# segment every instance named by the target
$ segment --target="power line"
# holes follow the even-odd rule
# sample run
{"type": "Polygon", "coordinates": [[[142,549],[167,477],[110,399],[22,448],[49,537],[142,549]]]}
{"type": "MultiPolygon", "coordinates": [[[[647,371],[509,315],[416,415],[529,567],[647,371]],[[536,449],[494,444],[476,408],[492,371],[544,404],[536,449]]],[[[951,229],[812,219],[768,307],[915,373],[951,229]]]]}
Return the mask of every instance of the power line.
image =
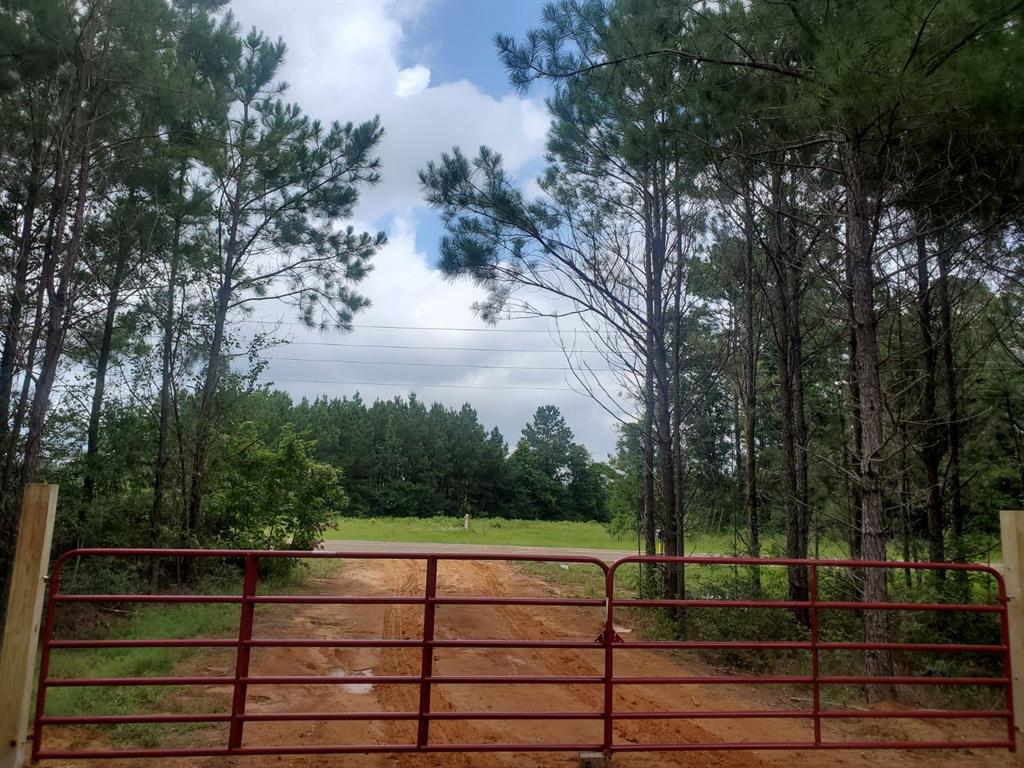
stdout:
{"type": "MultiPolygon", "coordinates": [[[[482,369],[549,371],[572,372],[572,368],[561,366],[527,366],[505,365],[493,365],[450,363],[434,363],[395,361],[354,360],[342,359],[324,359],[282,356],[267,357],[268,361],[280,360],[296,362],[331,363],[365,365],[389,365],[423,367],[469,368],[482,369]]],[[[601,372],[616,372],[616,369],[608,368],[587,368],[588,371],[601,372]]]]}
{"type": "MultiPolygon", "coordinates": [[[[590,329],[567,329],[563,331],[558,331],[551,329],[526,329],[429,326],[395,325],[381,324],[361,324],[352,325],[352,330],[367,329],[422,331],[440,331],[490,333],[510,333],[514,334],[531,333],[551,334],[558,333],[588,335],[600,335],[597,331],[590,329]]],[[[312,330],[316,327],[301,322],[291,321],[276,321],[245,319],[236,321],[241,323],[276,326],[290,326],[307,328],[312,330]]]]}
{"type": "Polygon", "coordinates": [[[498,352],[556,354],[605,354],[599,350],[595,349],[575,350],[564,350],[529,348],[475,347],[460,347],[420,345],[359,344],[344,342],[328,342],[292,341],[287,344],[293,346],[320,346],[350,348],[377,349],[423,350],[436,351],[498,352]]]}
{"type": "MultiPolygon", "coordinates": [[[[403,345],[316,341],[280,341],[267,346],[289,347],[294,346],[328,347],[369,349],[386,349],[409,350],[477,352],[516,353],[572,355],[581,354],[595,354],[606,355],[605,351],[594,349],[559,349],[496,347],[476,347],[421,345],[403,345]]],[[[162,338],[155,333],[145,337],[156,344],[162,338]]]]}
{"type": "Polygon", "coordinates": [[[405,388],[413,389],[422,388],[471,389],[494,390],[528,391],[572,392],[576,394],[576,390],[569,388],[519,386],[487,385],[420,384],[414,384],[387,382],[336,380],[283,379],[274,378],[273,381],[264,383],[303,383],[341,385],[374,386],[405,388]]]}

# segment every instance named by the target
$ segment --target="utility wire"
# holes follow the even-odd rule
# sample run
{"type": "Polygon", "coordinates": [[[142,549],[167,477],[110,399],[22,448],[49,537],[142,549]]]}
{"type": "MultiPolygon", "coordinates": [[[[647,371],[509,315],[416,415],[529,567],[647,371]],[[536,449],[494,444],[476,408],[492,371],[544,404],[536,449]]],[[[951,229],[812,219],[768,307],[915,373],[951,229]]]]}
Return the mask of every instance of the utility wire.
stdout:
{"type": "Polygon", "coordinates": [[[418,350],[443,351],[496,352],[558,354],[603,354],[599,349],[570,350],[529,348],[473,347],[463,347],[420,345],[357,344],[345,342],[329,342],[293,341],[286,344],[290,346],[319,346],[349,348],[418,350]]]}
{"type": "Polygon", "coordinates": [[[377,386],[415,389],[422,388],[469,389],[495,390],[530,391],[570,392],[576,393],[576,390],[569,388],[518,386],[486,385],[421,384],[414,384],[387,382],[335,380],[287,379],[274,378],[266,383],[300,383],[365,386],[377,386]]]}
{"type": "MultiPolygon", "coordinates": [[[[435,351],[493,352],[500,353],[516,353],[572,355],[581,354],[598,354],[603,355],[608,353],[597,349],[560,349],[493,347],[470,347],[454,346],[381,344],[321,341],[288,341],[283,340],[268,344],[269,347],[288,347],[297,346],[375,349],[389,349],[435,351]]],[[[162,338],[154,333],[146,337],[151,342],[158,344],[162,338]]]]}
{"type": "MultiPolygon", "coordinates": [[[[288,360],[294,362],[336,362],[351,366],[414,366],[418,368],[465,368],[498,369],[504,371],[554,371],[571,372],[573,369],[562,366],[484,366],[473,364],[469,362],[409,362],[398,360],[358,360],[328,359],[312,357],[287,357],[283,355],[275,355],[266,359],[271,362],[275,360],[288,360]]],[[[587,371],[606,373],[617,373],[616,369],[610,368],[591,368],[587,371]]]]}
{"type": "MultiPolygon", "coordinates": [[[[567,329],[560,331],[553,329],[526,329],[426,326],[374,324],[365,324],[361,323],[351,326],[353,330],[368,329],[427,331],[473,332],[486,333],[510,333],[514,334],[529,333],[553,334],[557,333],[589,335],[599,335],[597,331],[590,329],[567,329]]],[[[307,328],[315,331],[316,325],[311,326],[305,323],[293,321],[277,321],[246,319],[234,321],[234,322],[250,324],[277,326],[291,326],[307,328]]]]}

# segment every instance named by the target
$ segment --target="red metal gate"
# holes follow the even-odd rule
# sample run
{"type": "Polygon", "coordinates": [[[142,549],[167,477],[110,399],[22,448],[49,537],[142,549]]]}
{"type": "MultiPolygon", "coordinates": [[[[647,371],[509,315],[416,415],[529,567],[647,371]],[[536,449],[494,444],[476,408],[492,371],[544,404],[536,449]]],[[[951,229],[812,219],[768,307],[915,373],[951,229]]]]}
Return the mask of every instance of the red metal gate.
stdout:
{"type": "Polygon", "coordinates": [[[706,750],[977,748],[1015,748],[1005,585],[998,571],[983,565],[710,557],[625,557],[611,564],[592,557],[489,555],[199,550],[85,549],[67,553],[56,562],[50,583],[33,738],[33,759],[236,756],[358,753],[538,751],[600,752],[706,750]],[[61,591],[61,568],[73,557],[231,558],[245,561],[242,593],[234,595],[173,594],[70,594],[61,591]],[[237,638],[83,640],[54,638],[55,615],[60,605],[83,603],[221,603],[241,606],[237,638]],[[616,610],[631,608],[738,608],[804,612],[809,624],[809,639],[793,641],[739,640],[622,641],[615,629],[616,610]],[[615,579],[625,566],[649,567],[686,566],[686,573],[710,567],[806,568],[810,593],[807,600],[649,599],[618,597],[615,579]],[[270,595],[257,593],[260,560],[275,558],[425,561],[423,595],[270,595]],[[420,638],[339,639],[254,637],[255,607],[268,604],[407,605],[423,607],[423,626],[420,638]],[[603,598],[465,596],[438,594],[438,563],[453,561],[551,562],[597,568],[603,576],[603,598]],[[868,610],[996,614],[1001,626],[999,644],[827,642],[820,639],[821,612],[868,610]],[[867,568],[981,573],[994,581],[993,602],[941,603],[838,601],[819,599],[819,577],[824,570],[861,573],[867,568]],[[601,636],[593,640],[435,638],[436,611],[451,605],[591,608],[603,612],[601,636]],[[229,676],[178,676],[114,678],[50,677],[51,654],[68,649],[157,647],[234,648],[234,673],[229,676]],[[155,686],[225,685],[232,690],[231,712],[74,716],[46,715],[47,691],[62,686],[155,686]],[[810,675],[726,675],[631,677],[616,673],[616,653],[635,650],[760,650],[807,652],[811,662],[810,675]],[[800,685],[810,690],[809,708],[729,711],[681,710],[641,712],[616,710],[616,688],[631,685],[749,685],[800,685]],[[250,658],[254,648],[419,648],[421,657],[419,674],[392,676],[251,675],[250,658]],[[419,691],[416,711],[360,712],[252,712],[247,709],[249,685],[338,684],[416,685],[419,691]],[[627,720],[702,719],[767,719],[808,721],[813,727],[813,738],[796,742],[629,743],[616,738],[616,724],[627,720]],[[603,672],[598,675],[439,675],[434,672],[435,651],[446,648],[567,649],[603,651],[603,672]],[[592,711],[431,711],[433,685],[591,685],[603,690],[602,706],[592,711]],[[48,726],[226,723],[229,731],[224,745],[175,748],[45,749],[43,736],[48,726]],[[823,687],[882,684],[901,685],[983,686],[1003,689],[1005,706],[998,709],[830,709],[821,705],[823,687]],[[821,656],[844,651],[996,654],[1003,661],[999,676],[978,677],[822,675],[821,656]],[[438,743],[431,740],[431,723],[444,720],[543,720],[603,722],[603,738],[591,743],[438,743]],[[319,721],[415,721],[415,741],[392,744],[245,744],[245,724],[250,722],[319,721]],[[916,741],[892,740],[829,740],[822,735],[822,721],[877,719],[1005,720],[1005,737],[916,741]]]}

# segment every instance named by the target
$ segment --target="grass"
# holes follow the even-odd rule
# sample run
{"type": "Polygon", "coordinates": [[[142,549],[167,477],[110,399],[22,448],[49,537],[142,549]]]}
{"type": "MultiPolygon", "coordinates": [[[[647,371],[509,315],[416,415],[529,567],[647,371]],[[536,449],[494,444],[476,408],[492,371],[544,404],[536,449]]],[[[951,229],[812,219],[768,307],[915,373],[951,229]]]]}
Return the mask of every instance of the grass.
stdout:
{"type": "MultiPolygon", "coordinates": [[[[789,610],[762,608],[686,608],[684,625],[668,609],[621,607],[616,610],[616,623],[629,627],[637,640],[740,640],[809,641],[809,628],[799,625],[789,610]]],[[[940,613],[932,611],[889,612],[890,639],[902,642],[998,645],[1001,641],[998,617],[993,614],[940,613]]],[[[788,586],[787,569],[779,566],[760,567],[760,592],[753,592],[750,569],[727,566],[693,566],[686,569],[687,597],[699,599],[744,600],[786,600],[788,586]]],[[[718,649],[704,652],[682,651],[661,652],[685,665],[695,656],[722,674],[749,674],[810,675],[810,658],[805,651],[718,649]]],[[[907,584],[902,569],[890,573],[889,590],[891,599],[901,602],[993,604],[997,599],[992,578],[980,573],[959,582],[952,577],[940,585],[930,574],[918,570],[907,584]]],[[[896,673],[922,676],[993,677],[1005,674],[999,654],[892,653],[896,673]]],[[[600,570],[582,565],[528,562],[517,565],[522,572],[544,581],[555,595],[576,598],[604,598],[605,586],[600,570]]],[[[1002,690],[981,686],[928,688],[911,686],[900,690],[899,696],[922,706],[944,708],[1001,708],[1002,690]]],[[[819,615],[819,630],[823,641],[847,641],[859,638],[864,629],[857,613],[825,609],[819,615]]],[[[857,600],[857,588],[848,568],[819,569],[819,594],[822,600],[857,600]]],[[[822,652],[822,673],[833,675],[863,674],[864,657],[861,652],[822,652]]],[[[833,708],[866,705],[862,686],[826,686],[822,699],[833,708]]],[[[657,587],[641,596],[639,571],[634,564],[620,567],[616,580],[616,597],[657,596],[657,587]]],[[[807,692],[795,687],[785,695],[802,696],[807,692]]]]}
{"type": "MultiPolygon", "coordinates": [[[[164,639],[233,637],[237,632],[240,611],[237,605],[191,603],[173,604],[144,604],[100,632],[75,631],[90,624],[88,615],[77,616],[63,636],[80,638],[96,636],[105,639],[164,639]]],[[[55,678],[157,677],[172,674],[174,669],[201,649],[161,647],[155,648],[81,649],[56,649],[51,652],[49,676],[55,678]]],[[[172,695],[183,689],[176,686],[76,686],[47,688],[46,714],[56,716],[119,715],[185,711],[186,707],[172,695]]],[[[167,734],[205,727],[199,724],[180,724],[156,728],[151,725],[123,725],[103,727],[102,733],[109,734],[117,741],[155,747],[167,734]]],[[[323,576],[340,563],[312,560],[304,568],[261,580],[260,594],[280,593],[291,588],[308,576],[323,576]]],[[[228,594],[241,592],[240,580],[232,578],[216,582],[216,594],[228,594]]],[[[202,702],[203,712],[226,712],[228,701],[214,698],[202,702]]],[[[234,648],[218,652],[234,654],[234,648]]]]}
{"type": "MultiPolygon", "coordinates": [[[[146,605],[136,610],[131,616],[116,623],[101,635],[106,639],[155,639],[160,638],[227,637],[237,630],[239,611],[238,606],[218,604],[179,604],[175,605],[146,605]]],[[[109,677],[156,677],[168,675],[177,665],[197,651],[191,648],[162,648],[58,649],[51,652],[49,676],[55,678],[78,677],[86,678],[109,677]]],[[[121,715],[166,711],[166,704],[177,690],[177,686],[74,686],[47,688],[46,714],[58,716],[121,715]]],[[[157,729],[149,725],[121,725],[103,729],[118,741],[154,747],[157,737],[168,733],[165,728],[157,729]]],[[[186,730],[194,726],[186,724],[173,730],[186,730]]]]}
{"type": "MultiPolygon", "coordinates": [[[[576,522],[504,519],[500,518],[474,518],[468,531],[464,529],[462,518],[438,516],[430,518],[379,517],[343,518],[339,525],[325,533],[326,540],[341,540],[422,543],[449,543],[559,547],[636,551],[637,543],[634,534],[616,535],[605,525],[597,522],[576,522]]],[[[730,535],[695,533],[688,537],[686,548],[688,552],[731,554],[737,546],[730,535]]],[[[780,538],[777,542],[768,538],[763,545],[765,555],[781,554],[784,541],[780,538]]],[[[837,556],[843,554],[841,545],[822,542],[821,556],[837,556]]]]}
{"type": "Polygon", "coordinates": [[[462,518],[437,516],[432,518],[343,518],[338,526],[324,535],[328,539],[423,543],[463,543],[467,544],[572,547],[618,550],[635,549],[635,539],[627,536],[615,536],[602,524],[595,522],[563,522],[531,520],[511,520],[500,518],[474,518],[468,531],[464,529],[462,518]]]}
{"type": "MultiPolygon", "coordinates": [[[[637,552],[637,542],[634,534],[616,535],[603,523],[504,519],[500,518],[474,518],[468,531],[464,529],[462,517],[437,516],[430,518],[396,517],[341,517],[339,524],[324,534],[326,540],[420,543],[438,543],[585,548],[637,552]]],[[[744,544],[728,533],[694,531],[687,534],[685,549],[688,554],[745,555],[744,544]]],[[[816,542],[811,538],[809,557],[846,559],[850,556],[847,542],[823,536],[816,542]]],[[[771,558],[785,558],[785,533],[761,534],[761,556],[771,558]]],[[[1001,563],[1000,553],[986,537],[984,542],[971,542],[969,559],[979,562],[1001,563]]],[[[894,560],[903,559],[900,541],[889,541],[889,557],[894,560]]],[[[917,549],[921,550],[924,544],[917,542],[917,549]]]]}

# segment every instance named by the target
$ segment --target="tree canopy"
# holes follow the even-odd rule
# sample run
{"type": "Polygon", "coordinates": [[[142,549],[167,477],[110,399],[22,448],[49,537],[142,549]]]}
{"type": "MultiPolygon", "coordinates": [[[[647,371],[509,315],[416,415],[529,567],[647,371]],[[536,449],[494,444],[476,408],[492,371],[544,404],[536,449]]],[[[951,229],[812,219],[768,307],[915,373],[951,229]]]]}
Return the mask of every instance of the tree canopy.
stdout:
{"type": "MultiPolygon", "coordinates": [[[[359,396],[298,402],[259,385],[269,349],[284,342],[271,327],[252,333],[249,314],[275,301],[305,327],[343,333],[371,299],[360,288],[386,238],[350,223],[361,195],[380,181],[381,122],[320,124],[290,100],[280,73],[288,48],[269,31],[242,30],[222,0],[3,0],[0,8],[0,152],[0,575],[7,571],[22,488],[37,478],[61,480],[60,544],[309,546],[337,515],[479,515],[601,521],[638,531],[644,550],[686,553],[692,531],[729,532],[739,552],[806,558],[824,541],[840,543],[852,558],[964,561],[985,557],[994,545],[997,509],[1024,504],[1024,273],[1021,240],[1024,164],[1023,8],[1014,0],[681,3],[668,0],[557,0],[520,39],[498,34],[495,51],[515,89],[545,88],[551,120],[544,166],[535,185],[524,183],[492,148],[451,148],[420,171],[423,196],[444,223],[437,266],[448,279],[469,279],[485,290],[481,319],[568,314],[606,360],[601,368],[567,344],[571,383],[618,421],[619,448],[606,464],[591,457],[554,406],[542,405],[512,447],[467,404],[455,409],[411,396],[367,404],[359,396]]],[[[857,585],[868,599],[883,600],[891,586],[876,568],[857,585]]],[[[807,599],[809,571],[793,565],[786,586],[791,600],[807,599]]],[[[685,597],[685,571],[666,567],[658,589],[685,597]]],[[[865,636],[884,639],[885,617],[867,611],[865,636]]],[[[153,588],[174,575],[157,567],[147,574],[153,588]]],[[[963,589],[962,581],[939,577],[939,589],[963,589]]],[[[889,662],[880,654],[868,666],[883,675],[889,662]]]]}

